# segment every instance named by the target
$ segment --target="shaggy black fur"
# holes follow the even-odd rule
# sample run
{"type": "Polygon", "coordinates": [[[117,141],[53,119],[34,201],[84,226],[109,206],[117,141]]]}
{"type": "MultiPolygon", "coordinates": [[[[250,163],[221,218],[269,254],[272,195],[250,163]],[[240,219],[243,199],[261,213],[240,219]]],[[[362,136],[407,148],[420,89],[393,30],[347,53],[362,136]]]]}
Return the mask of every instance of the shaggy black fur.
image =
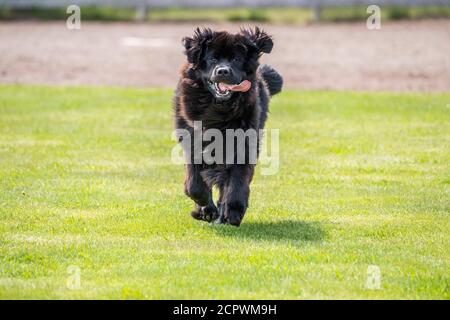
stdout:
{"type": "MultiPolygon", "coordinates": [[[[176,129],[186,129],[193,135],[195,121],[202,121],[203,129],[216,128],[225,134],[225,129],[262,129],[266,121],[270,96],[281,91],[283,81],[280,75],[269,66],[259,64],[258,59],[264,53],[270,53],[273,46],[272,38],[259,28],[253,30],[242,30],[237,35],[226,32],[216,32],[209,29],[197,29],[193,37],[183,38],[188,63],[183,66],[180,79],[174,99],[175,123],[176,129]],[[222,94],[215,89],[215,83],[239,84],[244,80],[248,80],[252,83],[248,92],[229,92],[222,94]],[[222,74],[219,70],[225,70],[222,74]]],[[[228,223],[239,227],[247,208],[250,190],[249,186],[253,176],[255,165],[248,163],[248,154],[245,164],[194,164],[193,142],[187,151],[191,156],[191,163],[186,165],[185,193],[194,200],[196,206],[191,215],[197,219],[219,223],[228,223]],[[212,186],[217,186],[219,190],[219,198],[216,206],[212,197],[212,186]]]]}

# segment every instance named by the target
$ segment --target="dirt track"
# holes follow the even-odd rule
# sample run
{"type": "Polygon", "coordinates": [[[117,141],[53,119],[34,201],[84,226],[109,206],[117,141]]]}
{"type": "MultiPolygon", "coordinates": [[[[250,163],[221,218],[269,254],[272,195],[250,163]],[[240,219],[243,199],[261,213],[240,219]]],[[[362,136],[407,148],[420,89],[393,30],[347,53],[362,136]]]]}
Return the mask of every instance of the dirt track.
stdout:
{"type": "MultiPolygon", "coordinates": [[[[293,26],[262,26],[275,36],[275,45],[273,53],[264,57],[263,61],[272,64],[283,74],[287,87],[309,89],[332,89],[402,91],[450,91],[450,20],[384,23],[380,31],[368,31],[364,23],[293,26]]],[[[19,22],[0,22],[0,83],[27,83],[69,85],[104,85],[145,87],[154,86],[173,87],[177,79],[178,68],[183,60],[181,38],[192,33],[194,24],[179,24],[83,23],[81,30],[74,31],[66,30],[65,23],[19,22]]],[[[231,24],[209,24],[212,28],[237,31],[240,26],[231,24]]]]}

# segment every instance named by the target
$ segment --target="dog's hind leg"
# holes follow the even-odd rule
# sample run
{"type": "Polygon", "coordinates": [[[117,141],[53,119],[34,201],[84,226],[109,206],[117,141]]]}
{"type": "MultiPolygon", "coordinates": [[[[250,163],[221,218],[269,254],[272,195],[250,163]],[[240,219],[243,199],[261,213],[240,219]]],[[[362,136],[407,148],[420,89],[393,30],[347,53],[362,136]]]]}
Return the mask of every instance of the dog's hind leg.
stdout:
{"type": "Polygon", "coordinates": [[[195,209],[191,213],[192,217],[199,220],[203,220],[209,222],[217,218],[218,214],[217,208],[214,203],[212,197],[212,192],[211,188],[206,185],[202,178],[200,174],[201,169],[201,165],[193,164],[186,164],[185,194],[191,198],[195,203],[195,209]]]}

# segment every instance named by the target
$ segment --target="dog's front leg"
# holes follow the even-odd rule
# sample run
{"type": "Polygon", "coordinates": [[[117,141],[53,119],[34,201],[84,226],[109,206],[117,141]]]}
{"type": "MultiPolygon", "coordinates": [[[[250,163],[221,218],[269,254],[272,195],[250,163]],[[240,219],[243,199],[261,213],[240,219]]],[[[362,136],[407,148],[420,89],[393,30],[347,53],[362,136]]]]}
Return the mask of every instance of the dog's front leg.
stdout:
{"type": "Polygon", "coordinates": [[[196,207],[191,213],[192,217],[199,220],[204,220],[209,222],[217,218],[217,209],[213,201],[211,188],[208,187],[203,180],[200,174],[202,166],[197,164],[186,164],[185,190],[185,194],[195,201],[196,207]]]}
{"type": "Polygon", "coordinates": [[[223,188],[220,191],[219,204],[220,208],[219,222],[221,220],[235,226],[239,226],[245,214],[247,208],[250,191],[249,186],[253,176],[254,169],[254,165],[234,165],[229,170],[227,178],[223,188]]]}

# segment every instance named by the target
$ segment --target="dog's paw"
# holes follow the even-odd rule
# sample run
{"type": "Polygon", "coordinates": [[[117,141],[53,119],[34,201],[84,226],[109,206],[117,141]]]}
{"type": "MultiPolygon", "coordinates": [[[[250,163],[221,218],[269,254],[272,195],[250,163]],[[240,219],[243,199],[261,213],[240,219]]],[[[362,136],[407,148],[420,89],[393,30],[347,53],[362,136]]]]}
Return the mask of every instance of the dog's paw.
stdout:
{"type": "Polygon", "coordinates": [[[191,216],[195,219],[205,221],[204,215],[201,209],[202,208],[197,208],[199,209],[196,209],[191,212],[191,216]]]}
{"type": "Polygon", "coordinates": [[[191,212],[191,216],[195,219],[204,221],[211,222],[215,220],[219,217],[217,208],[215,206],[209,205],[208,206],[202,207],[198,207],[194,210],[191,212]]]}
{"type": "Polygon", "coordinates": [[[246,209],[243,205],[234,203],[230,204],[222,204],[220,207],[220,216],[223,220],[224,222],[222,223],[226,223],[234,226],[239,227],[242,221],[245,214],[246,209]]]}
{"type": "Polygon", "coordinates": [[[209,206],[202,207],[202,211],[204,216],[204,219],[209,222],[211,222],[215,220],[219,217],[218,211],[216,207],[211,205],[207,205],[209,206]]]}

